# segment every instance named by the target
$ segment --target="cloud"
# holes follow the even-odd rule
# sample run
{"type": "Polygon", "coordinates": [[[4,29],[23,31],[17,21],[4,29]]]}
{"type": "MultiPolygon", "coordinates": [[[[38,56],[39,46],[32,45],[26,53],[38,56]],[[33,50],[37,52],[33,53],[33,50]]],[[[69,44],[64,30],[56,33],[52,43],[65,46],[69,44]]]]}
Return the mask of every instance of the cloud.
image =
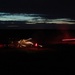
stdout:
{"type": "Polygon", "coordinates": [[[31,14],[19,13],[21,14],[15,13],[0,13],[0,21],[25,21],[26,24],[34,24],[39,23],[52,24],[75,24],[75,20],[68,18],[55,18],[57,19],[46,18],[39,14],[31,14]]]}
{"type": "Polygon", "coordinates": [[[52,24],[50,23],[55,24],[75,24],[75,20],[68,19],[66,18],[67,19],[61,18],[59,19],[54,19],[50,21],[47,21],[47,23],[52,24]]]}

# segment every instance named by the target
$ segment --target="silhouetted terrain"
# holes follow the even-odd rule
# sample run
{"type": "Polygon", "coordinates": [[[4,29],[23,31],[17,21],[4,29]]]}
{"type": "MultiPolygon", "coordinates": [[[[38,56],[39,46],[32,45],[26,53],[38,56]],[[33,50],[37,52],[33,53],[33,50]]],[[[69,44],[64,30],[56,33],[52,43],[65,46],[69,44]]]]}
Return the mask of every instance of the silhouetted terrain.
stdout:
{"type": "Polygon", "coordinates": [[[0,49],[1,50],[3,51],[0,51],[0,67],[1,71],[6,72],[9,74],[12,73],[12,74],[16,73],[18,74],[22,74],[29,73],[27,74],[31,73],[42,72],[44,71],[46,73],[48,72],[56,74],[58,73],[60,74],[64,74],[64,73],[68,71],[66,70],[70,70],[69,72],[70,74],[72,69],[73,71],[73,69],[69,67],[74,67],[75,60],[74,62],[75,56],[74,51],[75,47],[72,45],[56,45],[56,48],[54,45],[53,49],[55,49],[55,51],[51,51],[51,49],[49,49],[46,51],[47,50],[43,51],[39,51],[35,52],[37,51],[29,52],[23,51],[20,49],[21,50],[15,49],[0,49]]]}
{"type": "MultiPolygon", "coordinates": [[[[40,42],[41,41],[43,45],[49,45],[45,47],[49,47],[46,49],[42,48],[45,50],[38,50],[38,48],[36,52],[35,49],[33,51],[29,51],[27,48],[27,50],[23,49],[24,50],[20,49],[12,48],[5,47],[7,48],[0,48],[0,68],[3,73],[6,72],[8,74],[12,74],[10,73],[15,74],[13,73],[18,74],[34,73],[40,72],[44,73],[43,72],[47,73],[49,72],[53,74],[64,74],[64,73],[69,71],[70,75],[73,70],[72,67],[74,67],[74,62],[75,64],[74,58],[75,60],[75,54],[74,52],[75,48],[75,44],[71,45],[73,44],[67,45],[69,44],[49,44],[49,41],[50,41],[54,38],[52,37],[56,38],[55,36],[59,35],[58,36],[62,33],[56,30],[0,30],[0,37],[1,35],[0,39],[3,39],[1,40],[0,41],[3,43],[8,43],[8,39],[9,40],[8,38],[15,38],[13,39],[15,40],[23,38],[27,38],[32,37],[33,39],[34,41],[34,39],[38,42],[40,42]],[[34,35],[35,33],[35,37],[34,35]],[[52,39],[50,40],[48,39],[52,39]],[[39,36],[41,37],[38,37],[39,36]]],[[[74,36],[74,31],[69,31],[70,35],[72,33],[73,38],[74,36]]],[[[63,37],[62,35],[61,38],[63,37]]]]}

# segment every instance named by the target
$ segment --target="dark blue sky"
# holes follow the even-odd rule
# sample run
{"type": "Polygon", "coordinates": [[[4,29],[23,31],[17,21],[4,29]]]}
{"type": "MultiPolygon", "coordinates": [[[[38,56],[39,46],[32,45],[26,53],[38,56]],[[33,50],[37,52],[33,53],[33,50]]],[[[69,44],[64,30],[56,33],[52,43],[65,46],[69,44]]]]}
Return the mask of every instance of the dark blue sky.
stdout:
{"type": "Polygon", "coordinates": [[[17,11],[34,11],[38,12],[39,9],[39,12],[46,11],[44,12],[49,11],[47,12],[51,11],[50,12],[56,11],[60,11],[60,12],[64,10],[65,11],[69,11],[73,9],[74,11],[73,7],[74,9],[74,4],[71,0],[71,2],[68,1],[66,2],[62,0],[60,1],[51,0],[53,1],[49,0],[0,0],[0,9],[5,10],[14,11],[12,10],[17,11]]]}
{"type": "Polygon", "coordinates": [[[67,2],[63,0],[58,1],[56,0],[0,0],[0,11],[9,12],[19,12],[23,13],[21,12],[28,13],[43,13],[48,14],[53,17],[56,16],[57,17],[61,16],[70,17],[74,17],[75,11],[74,6],[75,8],[75,6],[74,2],[70,1],[67,1],[67,2]]]}

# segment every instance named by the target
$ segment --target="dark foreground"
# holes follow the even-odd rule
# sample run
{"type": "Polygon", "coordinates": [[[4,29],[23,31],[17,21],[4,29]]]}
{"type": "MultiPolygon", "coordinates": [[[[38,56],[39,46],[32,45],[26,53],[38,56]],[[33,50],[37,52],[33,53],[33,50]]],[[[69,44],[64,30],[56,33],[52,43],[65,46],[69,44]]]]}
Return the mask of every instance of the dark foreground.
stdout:
{"type": "Polygon", "coordinates": [[[1,50],[0,53],[0,68],[2,73],[11,74],[11,75],[16,74],[22,74],[20,75],[26,74],[35,73],[35,74],[39,72],[41,72],[43,75],[44,71],[47,75],[47,73],[53,74],[56,75],[54,74],[64,75],[66,73],[72,74],[73,70],[74,71],[73,67],[74,69],[75,59],[75,55],[74,51],[75,49],[75,45],[54,45],[53,48],[49,48],[46,50],[47,49],[43,50],[35,51],[36,50],[31,51],[27,50],[24,51],[24,49],[20,50],[22,49],[15,49],[11,48],[10,50],[10,48],[0,49],[1,50]]]}

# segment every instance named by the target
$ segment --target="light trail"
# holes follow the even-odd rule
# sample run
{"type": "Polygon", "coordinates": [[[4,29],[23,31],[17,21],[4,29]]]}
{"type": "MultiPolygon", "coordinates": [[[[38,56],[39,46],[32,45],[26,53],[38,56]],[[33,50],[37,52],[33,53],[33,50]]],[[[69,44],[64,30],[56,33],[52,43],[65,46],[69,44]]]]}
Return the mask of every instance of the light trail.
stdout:
{"type": "Polygon", "coordinates": [[[62,41],[75,41],[75,38],[71,39],[62,39],[62,41]]]}

